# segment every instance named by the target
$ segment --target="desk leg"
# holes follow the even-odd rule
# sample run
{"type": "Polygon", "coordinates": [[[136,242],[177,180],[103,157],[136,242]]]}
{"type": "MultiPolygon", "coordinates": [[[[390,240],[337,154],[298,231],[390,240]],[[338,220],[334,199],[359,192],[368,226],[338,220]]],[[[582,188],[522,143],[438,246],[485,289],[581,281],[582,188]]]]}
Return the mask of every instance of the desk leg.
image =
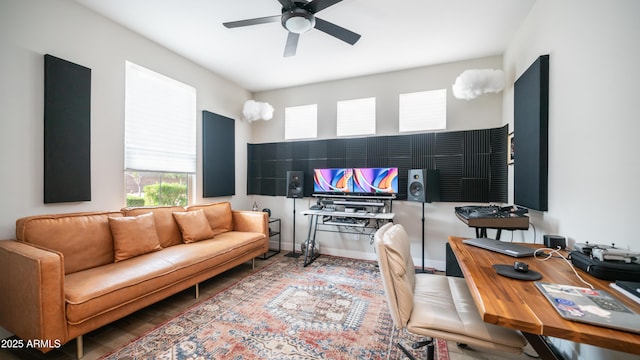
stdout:
{"type": "Polygon", "coordinates": [[[311,217],[309,225],[308,234],[306,242],[307,244],[305,248],[304,255],[304,267],[305,267],[312,263],[320,254],[315,254],[315,247],[316,237],[318,222],[319,215],[310,215],[311,217]]]}
{"type": "Polygon", "coordinates": [[[548,343],[543,336],[524,332],[521,332],[534,349],[542,360],[563,360],[564,358],[562,355],[557,353],[551,344],[548,343]]]}

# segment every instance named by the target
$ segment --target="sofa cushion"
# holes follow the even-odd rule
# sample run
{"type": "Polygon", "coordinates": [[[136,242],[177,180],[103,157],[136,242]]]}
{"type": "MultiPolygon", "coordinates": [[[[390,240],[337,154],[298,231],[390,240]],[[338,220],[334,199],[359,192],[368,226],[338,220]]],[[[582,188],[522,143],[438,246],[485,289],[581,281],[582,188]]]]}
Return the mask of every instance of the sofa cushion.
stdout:
{"type": "Polygon", "coordinates": [[[160,245],[164,248],[183,243],[182,236],[177,224],[173,216],[173,212],[179,212],[184,211],[184,208],[179,206],[159,206],[155,207],[131,207],[122,209],[123,216],[134,216],[146,213],[150,211],[154,213],[154,220],[158,236],[160,241],[160,245]]]}
{"type": "Polygon", "coordinates": [[[220,203],[215,203],[203,205],[193,205],[186,208],[187,211],[192,211],[203,210],[215,235],[234,230],[233,227],[232,211],[230,202],[218,202],[220,203]]]}
{"type": "Polygon", "coordinates": [[[264,244],[264,234],[255,232],[227,232],[214,239],[205,240],[189,244],[181,244],[143,255],[121,262],[113,263],[65,276],[65,296],[67,321],[73,325],[81,324],[95,317],[170,287],[202,274],[221,272],[231,267],[236,258],[263,248],[264,244]]]}
{"type": "Polygon", "coordinates": [[[203,210],[195,210],[197,211],[177,212],[173,214],[182,234],[183,240],[186,243],[191,243],[202,240],[213,238],[215,234],[211,228],[206,216],[205,215],[203,210]]]}
{"type": "Polygon", "coordinates": [[[153,213],[149,212],[148,213],[136,216],[126,217],[109,217],[109,223],[114,239],[114,261],[116,262],[124,260],[151,252],[161,250],[161,248],[156,230],[153,213]]]}
{"type": "Polygon", "coordinates": [[[122,216],[120,212],[85,212],[77,213],[42,215],[21,218],[16,221],[16,239],[22,241],[33,244],[62,253],[64,257],[65,275],[114,262],[114,243],[109,224],[108,218],[122,216]]]}

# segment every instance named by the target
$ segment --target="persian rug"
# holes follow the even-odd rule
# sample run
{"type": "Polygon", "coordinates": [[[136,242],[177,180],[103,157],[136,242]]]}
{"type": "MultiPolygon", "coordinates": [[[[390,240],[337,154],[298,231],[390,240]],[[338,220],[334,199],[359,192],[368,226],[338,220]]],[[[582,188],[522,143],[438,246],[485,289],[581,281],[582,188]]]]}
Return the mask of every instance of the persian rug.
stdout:
{"type": "MultiPolygon", "coordinates": [[[[374,262],[327,256],[323,255],[307,267],[303,267],[301,259],[284,257],[248,276],[222,291],[199,303],[116,351],[101,358],[102,360],[145,359],[189,360],[222,359],[244,360],[253,359],[400,359],[405,357],[395,344],[399,341],[409,348],[414,339],[411,335],[395,329],[386,302],[378,268],[374,262]]],[[[447,344],[442,340],[436,340],[436,356],[438,360],[448,359],[447,344]]],[[[424,352],[421,348],[416,354],[420,359],[424,352]]]]}

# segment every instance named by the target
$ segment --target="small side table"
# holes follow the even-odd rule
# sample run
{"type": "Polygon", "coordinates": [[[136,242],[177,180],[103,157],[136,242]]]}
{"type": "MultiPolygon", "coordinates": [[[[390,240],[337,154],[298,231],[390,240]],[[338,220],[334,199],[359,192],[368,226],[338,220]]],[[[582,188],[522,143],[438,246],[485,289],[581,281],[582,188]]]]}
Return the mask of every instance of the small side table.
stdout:
{"type": "Polygon", "coordinates": [[[278,249],[276,250],[269,249],[260,259],[265,260],[281,252],[281,218],[269,218],[269,240],[270,240],[277,235],[278,241],[278,249]],[[271,227],[273,223],[273,228],[271,227]]]}

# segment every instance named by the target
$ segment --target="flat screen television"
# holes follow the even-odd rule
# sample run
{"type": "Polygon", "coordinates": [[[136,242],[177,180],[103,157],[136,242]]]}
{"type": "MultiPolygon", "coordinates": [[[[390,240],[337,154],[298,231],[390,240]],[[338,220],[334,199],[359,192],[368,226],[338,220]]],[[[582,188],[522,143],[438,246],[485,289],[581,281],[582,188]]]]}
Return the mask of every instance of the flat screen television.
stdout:
{"type": "Polygon", "coordinates": [[[385,168],[353,168],[353,193],[359,193],[392,194],[398,193],[398,168],[390,167],[385,168]]]}
{"type": "Polygon", "coordinates": [[[328,169],[314,169],[314,192],[321,193],[349,193],[353,191],[353,169],[349,168],[332,168],[328,169]]]}

